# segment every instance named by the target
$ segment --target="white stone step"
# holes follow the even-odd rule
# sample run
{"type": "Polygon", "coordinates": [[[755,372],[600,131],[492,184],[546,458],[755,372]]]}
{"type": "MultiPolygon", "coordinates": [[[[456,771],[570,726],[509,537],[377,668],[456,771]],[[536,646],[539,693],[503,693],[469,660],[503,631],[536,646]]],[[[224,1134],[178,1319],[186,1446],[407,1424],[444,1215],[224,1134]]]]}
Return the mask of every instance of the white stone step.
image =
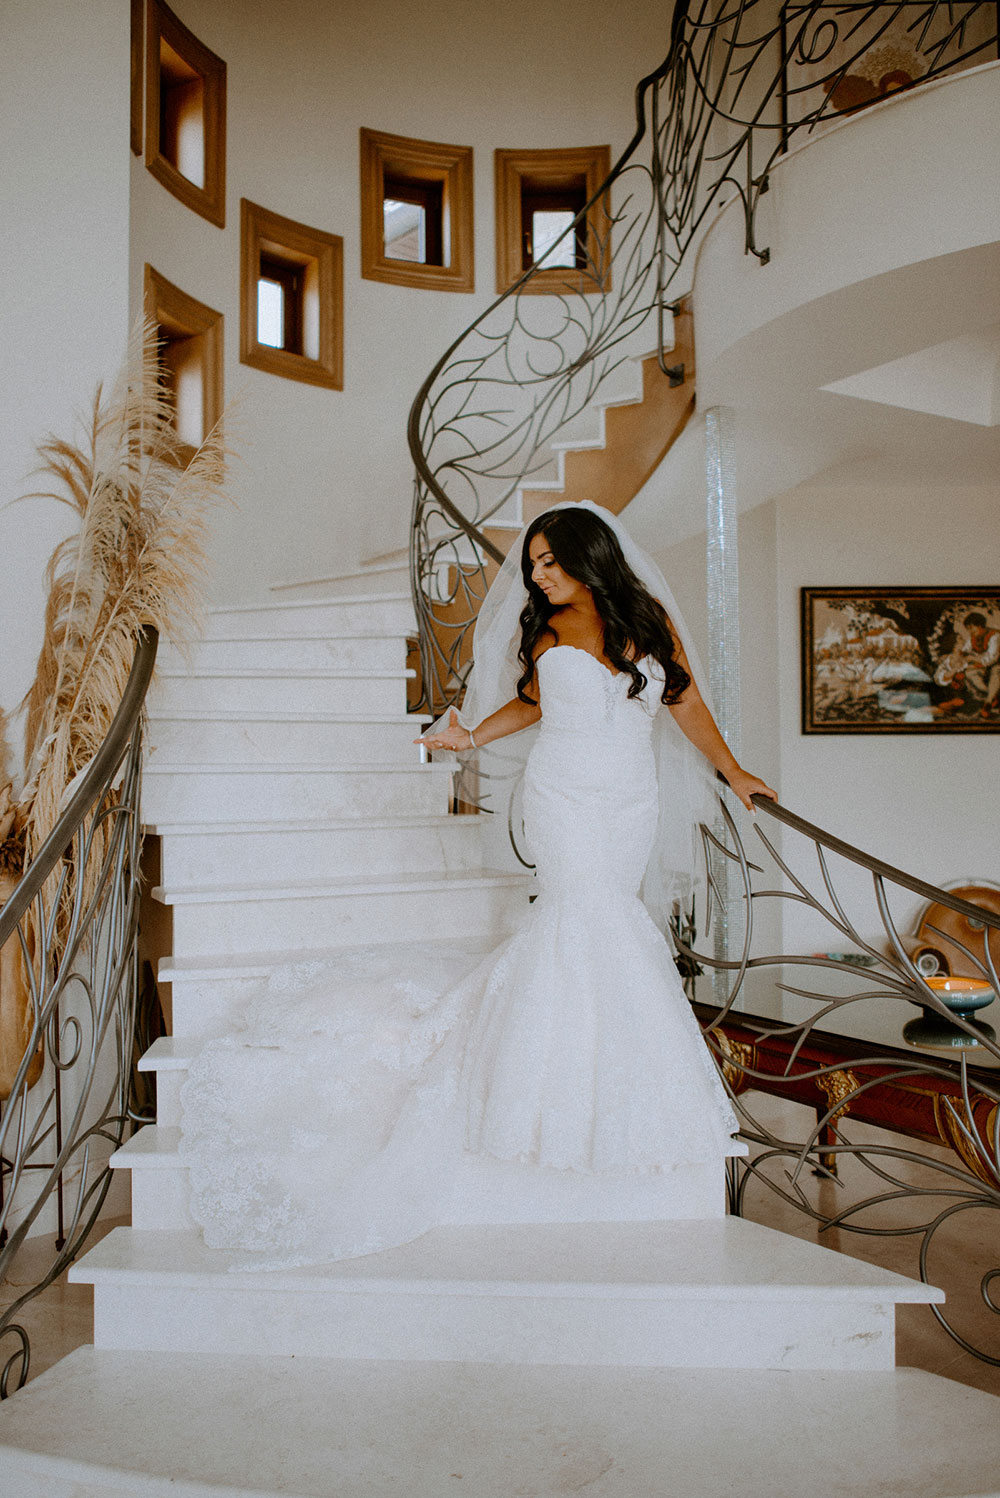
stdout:
{"type": "Polygon", "coordinates": [[[94,1284],[96,1347],[180,1352],[195,1344],[204,1354],[267,1354],[312,1357],[693,1368],[888,1369],[894,1362],[894,1305],[942,1301],[941,1291],[740,1218],[714,1220],[646,1223],[563,1223],[440,1227],[401,1247],[366,1257],[306,1268],[264,1271],[236,1267],[229,1255],[206,1248],[199,1232],[115,1230],[69,1270],[72,1282],[94,1284]]]}
{"type": "MultiPolygon", "coordinates": [[[[175,1035],[157,1037],[138,1062],[138,1070],[156,1074],[157,1130],[179,1128],[181,1121],[180,1089],[186,1077],[192,1055],[198,1050],[198,1043],[175,1035]]],[[[176,1139],[171,1141],[171,1152],[176,1154],[176,1139]]],[[[132,1139],[138,1139],[145,1131],[144,1127],[132,1139]]],[[[166,1136],[157,1141],[157,1153],[166,1136]]],[[[140,1226],[133,1218],[133,1226],[140,1226]]],[[[131,1147],[130,1141],[123,1149],[131,1147]]]]}
{"type": "Polygon", "coordinates": [[[412,601],[408,590],[383,594],[367,593],[324,601],[302,600],[251,606],[210,609],[206,617],[206,638],[331,636],[355,633],[365,635],[385,633],[406,635],[416,629],[412,601]]]}
{"type": "Polygon", "coordinates": [[[406,683],[415,673],[399,669],[379,671],[354,666],[339,671],[331,667],[317,671],[295,670],[166,671],[159,672],[149,695],[149,710],[156,716],[194,710],[231,710],[297,714],[326,712],[357,715],[406,713],[406,683]]]}
{"type": "Polygon", "coordinates": [[[590,1493],[596,1498],[919,1498],[996,1498],[1000,1465],[1000,1402],[990,1395],[915,1369],[857,1373],[504,1366],[262,1357],[204,1357],[191,1347],[172,1354],[78,1350],[0,1406],[0,1452],[5,1498],[389,1498],[541,1498],[590,1493]]]}
{"type": "Polygon", "coordinates": [[[402,671],[405,666],[407,630],[394,633],[302,636],[215,637],[195,641],[183,651],[167,642],[161,644],[157,657],[157,669],[179,670],[184,669],[216,671],[230,669],[295,670],[347,669],[354,666],[369,669],[402,671]]]}
{"type": "Polygon", "coordinates": [[[407,541],[407,544],[394,548],[366,555],[361,561],[361,569],[380,566],[397,565],[403,566],[408,565],[409,557],[409,545],[407,541]]]}
{"type": "Polygon", "coordinates": [[[472,870],[482,865],[483,818],[475,815],[333,819],[326,822],[186,825],[157,827],[162,834],[160,875],[165,887],[232,882],[252,871],[271,879],[364,877],[422,872],[472,870]]]}
{"type": "MultiPolygon", "coordinates": [[[[131,1176],[131,1227],[138,1231],[193,1230],[195,1226],[188,1210],[188,1173],[178,1154],[181,1132],[178,1125],[169,1126],[160,1123],[141,1128],[109,1158],[113,1168],[131,1176]]],[[[160,1074],[158,1069],[158,1113],[160,1104],[159,1094],[160,1074]]],[[[185,1072],[178,1070],[175,1077],[181,1078],[185,1072]]]]}
{"type": "Polygon", "coordinates": [[[550,443],[551,447],[556,451],[567,452],[602,450],[605,445],[605,440],[602,432],[602,435],[550,443]]]}
{"type": "Polygon", "coordinates": [[[546,478],[529,478],[524,481],[518,492],[523,495],[523,491],[562,493],[565,487],[565,481],[562,475],[563,461],[563,453],[558,455],[560,461],[556,466],[557,476],[546,478]]]}
{"type": "MultiPolygon", "coordinates": [[[[725,1179],[719,1166],[690,1166],[657,1176],[635,1176],[616,1182],[570,1172],[555,1173],[470,1155],[465,1157],[455,1177],[456,1195],[446,1221],[458,1226],[558,1223],[647,1223],[693,1219],[722,1219],[725,1214],[725,1179]]],[[[180,1044],[166,1057],[151,1048],[147,1069],[157,1070],[157,1125],[146,1125],[112,1156],[112,1167],[131,1176],[132,1225],[135,1229],[164,1231],[192,1228],[188,1207],[188,1166],[179,1149],[182,1118],[181,1089],[192,1056],[200,1046],[180,1044]]],[[[746,1154],[746,1145],[734,1140],[730,1153],[746,1154]]]]}
{"type": "MultiPolygon", "coordinates": [[[[276,971],[301,962],[323,962],[344,954],[344,948],[325,946],[222,955],[205,954],[184,958],[171,956],[160,959],[157,975],[159,983],[171,988],[172,1032],[181,1046],[188,1046],[239,1024],[249,999],[258,993],[276,971]]],[[[456,945],[463,955],[468,951],[469,941],[450,932],[440,945],[445,948],[456,945]]],[[[481,938],[483,956],[487,955],[497,940],[488,934],[481,938]]]]}
{"type": "Polygon", "coordinates": [[[633,400],[623,399],[607,402],[593,408],[589,408],[577,423],[561,429],[560,439],[551,441],[549,445],[554,452],[601,450],[606,446],[606,410],[609,405],[635,404],[641,397],[641,393],[633,400]]]}
{"type": "Polygon", "coordinates": [[[410,576],[408,555],[404,554],[401,558],[389,558],[383,561],[367,563],[350,572],[296,581],[288,581],[271,584],[270,590],[276,601],[299,600],[325,600],[362,594],[397,594],[408,589],[410,576]]]}
{"type": "Polygon", "coordinates": [[[228,763],[150,766],[143,776],[142,817],[147,826],[178,823],[246,823],[323,819],[445,814],[448,810],[451,779],[450,767],[441,764],[396,766],[288,764],[242,766],[228,763]]]}
{"type": "Polygon", "coordinates": [[[181,958],[208,951],[217,954],[251,952],[262,947],[314,946],[318,933],[328,947],[442,938],[457,931],[501,937],[526,907],[529,893],[535,887],[531,875],[487,871],[397,875],[364,882],[353,876],[341,879],[235,885],[225,888],[211,886],[152,889],[153,898],[172,908],[172,953],[181,958]]]}
{"type": "MultiPolygon", "coordinates": [[[[220,957],[204,954],[197,958],[181,959],[169,956],[160,959],[157,969],[158,986],[170,990],[171,1030],[176,1037],[197,1039],[229,1028],[238,1023],[247,1003],[279,963],[278,956],[269,965],[266,954],[259,953],[220,957]]],[[[300,954],[285,953],[284,960],[294,962],[300,954]]]]}
{"type": "Polygon", "coordinates": [[[227,710],[153,713],[148,722],[149,765],[216,762],[273,763],[286,759],[296,763],[378,762],[413,763],[420,753],[412,743],[427,722],[414,715],[394,714],[359,716],[340,713],[299,713],[227,710]]]}

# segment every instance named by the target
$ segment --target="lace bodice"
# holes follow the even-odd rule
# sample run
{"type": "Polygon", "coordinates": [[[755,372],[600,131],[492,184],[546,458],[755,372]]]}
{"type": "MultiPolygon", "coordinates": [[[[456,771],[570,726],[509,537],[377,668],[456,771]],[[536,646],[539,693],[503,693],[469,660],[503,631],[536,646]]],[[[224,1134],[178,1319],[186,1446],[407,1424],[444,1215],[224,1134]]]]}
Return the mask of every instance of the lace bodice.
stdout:
{"type": "Polygon", "coordinates": [[[658,663],[647,658],[637,664],[648,681],[639,696],[629,698],[628,691],[633,679],[627,672],[616,673],[591,653],[574,646],[558,644],[544,651],[539,657],[537,666],[541,692],[542,726],[549,731],[581,732],[592,735],[611,730],[636,733],[647,738],[652,721],[660,705],[663,675],[658,663]]]}

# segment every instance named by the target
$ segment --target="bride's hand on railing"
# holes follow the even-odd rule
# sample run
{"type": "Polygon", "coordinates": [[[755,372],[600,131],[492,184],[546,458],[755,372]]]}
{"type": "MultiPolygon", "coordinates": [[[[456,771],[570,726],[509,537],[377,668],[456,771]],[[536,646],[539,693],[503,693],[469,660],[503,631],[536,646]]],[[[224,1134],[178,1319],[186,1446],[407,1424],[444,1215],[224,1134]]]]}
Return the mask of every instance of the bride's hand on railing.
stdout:
{"type": "Polygon", "coordinates": [[[413,742],[433,750],[465,751],[474,747],[472,733],[460,724],[455,709],[451,709],[447,726],[436,733],[422,735],[413,742]]]}
{"type": "Polygon", "coordinates": [[[752,795],[758,795],[777,801],[777,793],[758,777],[739,769],[726,774],[725,778],[735,794],[748,810],[754,812],[755,808],[751,799],[752,795]]]}

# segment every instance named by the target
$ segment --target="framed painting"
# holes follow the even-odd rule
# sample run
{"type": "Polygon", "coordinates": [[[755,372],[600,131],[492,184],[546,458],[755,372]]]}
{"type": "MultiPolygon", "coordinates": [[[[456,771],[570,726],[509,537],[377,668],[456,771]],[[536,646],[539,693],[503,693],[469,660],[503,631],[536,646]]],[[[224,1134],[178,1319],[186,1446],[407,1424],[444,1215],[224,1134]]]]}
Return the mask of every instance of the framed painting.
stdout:
{"type": "Polygon", "coordinates": [[[993,0],[900,0],[895,4],[878,4],[865,0],[786,0],[781,12],[782,81],[781,92],[782,127],[785,143],[793,132],[804,125],[812,133],[835,120],[928,79],[997,59],[999,4],[993,0]]]}
{"type": "Polygon", "coordinates": [[[802,730],[805,734],[854,733],[1000,733],[1000,587],[875,587],[801,588],[802,730]]]}

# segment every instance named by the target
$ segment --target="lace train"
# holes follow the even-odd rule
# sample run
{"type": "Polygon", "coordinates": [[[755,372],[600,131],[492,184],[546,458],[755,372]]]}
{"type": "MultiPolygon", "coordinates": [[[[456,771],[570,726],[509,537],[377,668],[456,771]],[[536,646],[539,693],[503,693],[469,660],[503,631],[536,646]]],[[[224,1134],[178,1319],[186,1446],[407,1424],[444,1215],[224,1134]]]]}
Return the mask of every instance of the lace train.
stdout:
{"type": "Polygon", "coordinates": [[[185,1089],[182,1152],[190,1171],[192,1210],[208,1244],[263,1264],[294,1265],[367,1253],[408,1240],[447,1218],[464,1151],[548,1170],[607,1176],[658,1174],[701,1161],[721,1161],[737,1122],[684,994],[671,952],[637,896],[655,826],[657,791],[648,727],[658,706],[655,679],[641,698],[628,698],[623,680],[583,651],[554,646],[539,661],[545,716],[526,771],[523,811],[542,891],[517,932],[497,952],[462,943],[369,948],[286,969],[263,985],[246,1012],[243,1029],[211,1041],[193,1063],[185,1089]]]}

